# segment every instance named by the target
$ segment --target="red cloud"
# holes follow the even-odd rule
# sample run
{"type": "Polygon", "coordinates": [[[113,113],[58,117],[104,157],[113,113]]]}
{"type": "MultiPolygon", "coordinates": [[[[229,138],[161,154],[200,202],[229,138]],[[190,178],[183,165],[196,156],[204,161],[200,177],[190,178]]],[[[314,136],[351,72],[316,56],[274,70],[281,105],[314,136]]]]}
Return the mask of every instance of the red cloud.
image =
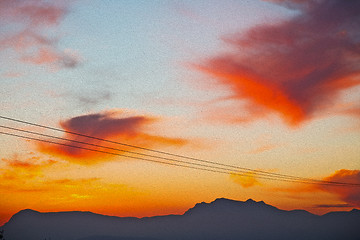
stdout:
{"type": "MultiPolygon", "coordinates": [[[[330,185],[323,185],[319,186],[319,188],[325,191],[336,194],[337,195],[345,202],[357,207],[360,207],[360,188],[357,186],[351,187],[328,186],[330,185]]],[[[342,169],[335,172],[335,173],[328,177],[324,178],[325,182],[326,181],[347,182],[360,184],[360,170],[350,170],[342,169]]]]}
{"type": "MultiPolygon", "coordinates": [[[[360,52],[359,43],[360,35],[358,29],[360,29],[360,1],[344,1],[338,0],[336,1],[307,1],[307,4],[301,4],[301,1],[279,1],[282,3],[293,8],[298,7],[300,14],[289,20],[274,24],[267,24],[252,28],[244,34],[236,35],[224,41],[234,47],[232,53],[214,57],[196,66],[201,70],[215,77],[220,84],[227,86],[231,89],[233,99],[246,101],[249,106],[248,109],[260,109],[265,113],[277,113],[290,125],[297,125],[313,117],[317,113],[329,107],[335,100],[340,91],[360,84],[359,78],[360,72],[360,52]]],[[[254,117],[263,117],[258,114],[254,117]]]]}
{"type": "Polygon", "coordinates": [[[36,64],[42,65],[46,64],[57,67],[74,67],[78,65],[80,61],[79,57],[57,48],[58,39],[49,37],[46,31],[50,28],[55,28],[61,21],[67,13],[67,7],[62,3],[53,1],[31,0],[26,1],[12,0],[4,0],[0,2],[0,17],[2,20],[0,23],[1,32],[0,43],[0,50],[8,49],[12,49],[20,56],[20,60],[36,64]]]}
{"type": "MultiPolygon", "coordinates": [[[[65,131],[69,131],[104,139],[127,143],[144,147],[149,147],[157,145],[164,145],[181,146],[187,143],[185,139],[163,137],[146,133],[146,128],[148,128],[157,120],[153,118],[144,116],[126,116],[123,112],[117,111],[115,112],[106,112],[79,116],[60,122],[61,126],[65,131]]],[[[90,164],[105,160],[111,156],[82,149],[45,143],[40,143],[38,144],[40,151],[51,154],[54,154],[65,158],[70,161],[83,164],[90,164]]],[[[86,142],[92,144],[105,145],[109,147],[123,149],[126,148],[118,145],[110,145],[98,140],[86,138],[79,136],[65,133],[64,139],[86,142]]],[[[90,148],[94,148],[94,147],[68,142],[60,142],[76,146],[90,148]]],[[[122,153],[101,148],[98,148],[98,150],[108,151],[120,154],[122,153]]]]}

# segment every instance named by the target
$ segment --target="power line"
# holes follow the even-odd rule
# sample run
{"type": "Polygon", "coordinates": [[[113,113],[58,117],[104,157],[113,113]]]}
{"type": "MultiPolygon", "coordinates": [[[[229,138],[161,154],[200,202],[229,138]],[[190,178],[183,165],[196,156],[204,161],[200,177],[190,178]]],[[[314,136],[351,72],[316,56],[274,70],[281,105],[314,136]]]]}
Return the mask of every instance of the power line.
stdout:
{"type": "MultiPolygon", "coordinates": [[[[66,144],[36,138],[20,135],[9,133],[1,132],[0,130],[0,134],[17,137],[20,138],[42,142],[53,144],[63,146],[74,148],[91,151],[101,153],[108,154],[116,156],[121,156],[138,160],[142,160],[147,161],[164,164],[176,166],[189,168],[198,170],[211,171],[209,172],[224,173],[229,174],[230,172],[219,171],[211,169],[195,167],[187,165],[183,165],[175,163],[166,162],[143,158],[119,154],[106,151],[88,148],[77,146],[66,144]]],[[[279,179],[266,178],[262,177],[260,178],[271,180],[277,180],[279,179]]],[[[232,173],[236,175],[245,176],[242,174],[232,173]]],[[[290,181],[293,182],[295,181],[290,181]]]]}
{"type": "MultiPolygon", "coordinates": [[[[47,137],[74,143],[77,143],[94,147],[98,147],[108,149],[110,150],[123,152],[140,155],[142,156],[156,158],[169,161],[176,162],[193,165],[197,166],[214,168],[216,169],[230,171],[234,171],[234,169],[229,169],[201,164],[188,162],[170,158],[168,158],[135,152],[105,146],[101,145],[74,140],[58,137],[50,135],[34,132],[22,129],[21,129],[0,125],[0,128],[3,128],[18,131],[27,133],[40,136],[47,137]]],[[[45,142],[53,144],[56,144],[68,147],[79,148],[84,150],[88,150],[92,151],[96,149],[93,149],[79,147],[75,145],[63,144],[62,143],[45,140],[40,139],[31,137],[28,137],[28,138],[28,139],[45,142]]],[[[127,157],[133,157],[128,155],[120,154],[116,154],[114,153],[114,155],[127,157]]],[[[14,134],[11,134],[11,136],[27,138],[27,137],[28,136],[22,136],[14,134]]],[[[112,154],[111,152],[107,152],[100,150],[101,151],[96,151],[98,152],[112,154]]],[[[249,173],[245,172],[242,173],[249,175],[249,173]]],[[[0,133],[5,134],[7,134],[3,132],[0,132],[0,133]]],[[[141,158],[137,158],[135,159],[139,159],[141,158]]],[[[145,159],[140,159],[143,160],[145,159]]]]}
{"type": "MultiPolygon", "coordinates": [[[[210,172],[228,174],[233,174],[239,176],[247,176],[246,174],[242,174],[236,173],[217,170],[212,169],[212,167],[208,166],[204,166],[210,168],[205,168],[190,166],[194,164],[192,163],[188,163],[191,165],[184,165],[175,163],[159,161],[158,160],[148,159],[137,157],[126,155],[116,153],[100,150],[88,148],[66,144],[35,138],[32,137],[15,134],[3,132],[0,131],[0,134],[2,134],[15,137],[20,138],[42,142],[79,149],[96,152],[101,153],[108,154],[116,156],[121,156],[138,160],[140,160],[158,163],[163,164],[171,165],[175,166],[188,168],[198,170],[208,171],[210,172]]],[[[291,180],[275,178],[269,177],[257,176],[258,178],[270,180],[275,180],[289,182],[309,184],[331,185],[336,186],[359,186],[360,188],[360,184],[348,183],[340,183],[340,182],[336,184],[332,183],[322,182],[321,183],[301,181],[295,180],[291,180]]]]}
{"type": "MultiPolygon", "coordinates": [[[[21,129],[0,125],[1,128],[17,131],[40,136],[47,137],[64,141],[86,145],[94,147],[98,147],[106,149],[134,154],[142,156],[160,159],[185,164],[189,164],[197,166],[210,168],[223,171],[223,170],[228,171],[239,173],[244,176],[252,176],[250,172],[236,169],[219,167],[218,166],[214,166],[203,164],[188,162],[176,159],[163,157],[161,156],[157,156],[135,152],[130,151],[116,148],[109,147],[97,144],[95,144],[74,140],[58,137],[52,135],[44,134],[27,130],[21,129]]],[[[274,177],[277,179],[283,179],[295,181],[304,181],[308,182],[309,181],[297,178],[284,177],[280,177],[258,173],[257,172],[257,177],[262,176],[260,177],[265,177],[273,179],[274,177]]],[[[325,181],[317,180],[311,182],[319,182],[323,183],[325,182],[331,184],[343,185],[343,183],[339,182],[325,181]]],[[[117,156],[123,156],[128,157],[123,154],[117,156]]],[[[54,141],[50,143],[55,143],[54,141]]],[[[39,140],[41,139],[36,139],[39,140]]]]}
{"type": "Polygon", "coordinates": [[[318,180],[309,178],[305,178],[296,176],[283,174],[268,172],[269,171],[258,170],[227,164],[211,161],[186,156],[152,149],[138,146],[110,140],[101,138],[95,136],[91,136],[83,134],[65,130],[48,126],[43,125],[34,123],[27,121],[22,120],[8,117],[0,115],[0,118],[7,120],[29,125],[60,132],[83,137],[96,140],[119,145],[147,151],[155,153],[162,154],[169,156],[176,157],[189,160],[200,162],[208,164],[216,165],[224,167],[228,167],[237,169],[237,171],[245,171],[251,173],[255,173],[260,175],[264,175],[280,177],[290,179],[296,179],[304,181],[325,182],[322,180],[318,180]]]}
{"type": "MultiPolygon", "coordinates": [[[[214,168],[220,170],[232,171],[236,171],[238,173],[246,174],[247,176],[251,176],[251,172],[246,171],[237,169],[238,168],[227,168],[196,163],[191,163],[184,161],[176,159],[159,156],[155,156],[150,154],[145,154],[126,150],[115,148],[110,147],[97,144],[89,143],[81,141],[63,138],[61,137],[57,137],[52,135],[44,134],[27,130],[0,125],[0,128],[3,128],[7,129],[40,136],[45,137],[66,141],[74,143],[77,143],[94,147],[98,147],[110,150],[129,153],[139,155],[145,157],[157,158],[159,159],[188,164],[190,164],[203,167],[209,167],[214,168]]],[[[262,173],[257,173],[257,176],[273,177],[286,179],[291,180],[302,180],[302,179],[286,177],[281,177],[269,175],[262,173]]],[[[336,182],[331,182],[327,181],[327,183],[339,184],[343,184],[342,183],[336,182]]],[[[321,180],[317,180],[316,182],[317,182],[321,180]]],[[[325,181],[320,181],[323,182],[325,181]]]]}
{"type": "MultiPolygon", "coordinates": [[[[89,148],[71,145],[42,139],[21,135],[9,133],[1,132],[0,130],[0,134],[31,140],[64,146],[74,148],[90,151],[113,155],[117,156],[121,156],[134,159],[152,162],[182,167],[212,172],[219,173],[228,174],[232,174],[240,176],[253,176],[246,173],[240,174],[236,172],[223,171],[227,169],[224,169],[215,168],[212,166],[196,164],[189,162],[181,162],[182,164],[170,162],[165,162],[152,159],[149,159],[121,154],[100,150],[89,148]],[[182,163],[189,164],[191,165],[185,165],[182,163]],[[195,167],[192,165],[196,165],[195,167]]],[[[271,176],[255,176],[258,178],[270,180],[276,180],[280,181],[300,183],[313,184],[329,185],[338,186],[360,186],[360,184],[349,183],[333,182],[332,183],[326,182],[311,182],[307,181],[295,180],[283,179],[271,176]]],[[[6,128],[13,129],[15,128],[7,127],[6,128]]],[[[24,130],[26,132],[30,132],[25,130],[24,130]]],[[[176,159],[172,161],[177,161],[176,159]]],[[[157,156],[152,156],[155,157],[157,156]]]]}
{"type": "MultiPolygon", "coordinates": [[[[78,133],[38,124],[3,116],[0,116],[0,118],[25,124],[43,128],[79,136],[120,145],[144,150],[160,154],[162,154],[204,163],[206,164],[202,164],[183,161],[176,159],[154,155],[141,153],[95,144],[74,140],[49,135],[11,127],[0,125],[0,127],[12,130],[19,131],[40,136],[53,138],[60,140],[69,141],[75,143],[83,144],[95,147],[99,147],[111,150],[124,152],[137,155],[176,162],[183,164],[187,164],[214,169],[222,171],[235,171],[243,176],[253,176],[250,174],[255,173],[259,177],[264,179],[302,182],[305,183],[323,184],[342,185],[360,186],[360,184],[329,181],[306,178],[289,175],[274,173],[231,165],[195,158],[185,156],[156,150],[123,143],[78,133]],[[217,166],[205,165],[207,164],[218,165],[217,166]]],[[[111,153],[99,150],[83,148],[77,146],[60,144],[56,142],[48,141],[48,143],[56,144],[71,147],[80,148],[85,150],[94,151],[121,156],[144,160],[150,160],[127,155],[111,153]]],[[[41,139],[28,138],[39,141],[45,141],[41,139]]],[[[23,138],[26,136],[15,135],[23,138]]],[[[7,135],[16,136],[13,134],[7,134],[7,135]]],[[[7,133],[2,132],[3,135],[7,133]]],[[[225,172],[230,173],[235,174],[232,172],[225,172]]]]}

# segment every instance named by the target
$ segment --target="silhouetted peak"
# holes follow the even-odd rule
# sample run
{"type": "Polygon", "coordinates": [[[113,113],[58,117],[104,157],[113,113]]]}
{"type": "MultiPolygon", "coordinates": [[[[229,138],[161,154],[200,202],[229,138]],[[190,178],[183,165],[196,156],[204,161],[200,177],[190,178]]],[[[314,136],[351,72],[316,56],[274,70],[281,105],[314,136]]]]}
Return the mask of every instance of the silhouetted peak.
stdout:
{"type": "Polygon", "coordinates": [[[15,214],[14,216],[17,215],[26,216],[39,214],[40,212],[30,209],[25,209],[23,210],[22,210],[15,214]]]}
{"type": "Polygon", "coordinates": [[[267,205],[262,201],[260,201],[258,202],[250,198],[249,199],[245,201],[241,201],[233,200],[225,198],[218,198],[211,203],[230,203],[238,205],[245,204],[256,204],[265,205],[263,204],[267,205]]]}
{"type": "Polygon", "coordinates": [[[25,209],[23,210],[22,210],[15,214],[10,218],[9,222],[14,221],[18,219],[28,218],[34,216],[39,215],[40,213],[40,212],[30,209],[25,209]]]}
{"type": "Polygon", "coordinates": [[[197,203],[194,207],[189,209],[185,214],[202,213],[213,213],[219,211],[231,212],[237,209],[240,210],[240,209],[244,210],[249,209],[255,210],[253,209],[269,209],[278,210],[278,209],[270,205],[268,205],[262,201],[257,202],[253,199],[249,199],[245,201],[241,201],[233,200],[225,198],[217,198],[217,199],[209,203],[201,202],[202,203],[197,203]]]}
{"type": "Polygon", "coordinates": [[[214,204],[229,203],[239,203],[240,201],[233,200],[225,198],[218,198],[216,199],[212,202],[208,204],[214,204]]]}
{"type": "Polygon", "coordinates": [[[30,209],[24,209],[18,212],[19,213],[38,213],[40,212],[30,209]]]}
{"type": "Polygon", "coordinates": [[[251,205],[266,206],[271,206],[267,204],[263,201],[258,201],[258,202],[250,198],[250,199],[247,200],[243,203],[247,205],[251,205]]]}

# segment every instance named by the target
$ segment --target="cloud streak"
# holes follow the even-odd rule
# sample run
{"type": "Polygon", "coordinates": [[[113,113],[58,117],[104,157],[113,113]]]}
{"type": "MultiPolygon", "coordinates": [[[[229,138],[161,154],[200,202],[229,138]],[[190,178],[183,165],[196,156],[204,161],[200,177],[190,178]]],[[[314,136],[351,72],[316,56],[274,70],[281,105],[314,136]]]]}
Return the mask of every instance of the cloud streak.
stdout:
{"type": "Polygon", "coordinates": [[[48,65],[54,68],[73,68],[79,65],[81,58],[78,53],[73,50],[68,49],[62,50],[58,48],[59,37],[54,37],[52,33],[61,22],[68,12],[68,8],[65,1],[57,2],[53,1],[31,0],[26,1],[18,0],[4,0],[0,2],[0,17],[2,20],[0,23],[0,52],[10,48],[17,56],[20,61],[37,65],[48,65]]]}
{"type": "MultiPolygon", "coordinates": [[[[274,1],[296,10],[300,13],[290,19],[275,23],[260,25],[252,28],[242,34],[235,34],[224,41],[232,47],[233,51],[228,53],[216,56],[196,66],[200,70],[216,78],[218,83],[227,87],[232,91],[231,98],[246,103],[249,114],[257,118],[274,113],[278,115],[290,126],[296,126],[315,117],[317,113],[329,108],[341,91],[360,84],[359,78],[360,72],[360,35],[358,29],[360,29],[360,1],[350,1],[332,0],[328,1],[306,1],[306,5],[300,1],[274,1]],[[259,110],[264,113],[262,115],[256,114],[259,110]]],[[[233,110],[240,112],[245,109],[233,110]]]]}
{"type": "Polygon", "coordinates": [[[353,205],[347,204],[320,204],[313,206],[316,208],[345,208],[354,207],[353,205]]]}
{"type": "MultiPolygon", "coordinates": [[[[63,121],[60,124],[62,128],[66,131],[74,132],[99,138],[121,142],[129,144],[138,145],[143,147],[162,146],[183,146],[188,142],[184,139],[164,137],[146,132],[151,129],[151,125],[159,120],[158,119],[146,116],[136,115],[138,116],[128,115],[124,111],[118,110],[104,112],[79,116],[63,121]]],[[[57,145],[46,143],[38,143],[39,151],[64,158],[72,162],[83,164],[91,164],[107,160],[114,157],[113,155],[107,155],[86,150],[64,146],[57,145]]],[[[86,142],[92,144],[105,145],[109,147],[127,149],[124,147],[119,147],[119,145],[110,145],[95,139],[91,139],[66,133],[65,132],[64,138],[70,140],[86,142]]],[[[73,143],[65,142],[69,144],[76,146],[91,148],[95,149],[94,147],[73,143]]],[[[96,149],[107,151],[109,151],[100,147],[96,149]]],[[[110,150],[110,152],[120,154],[123,152],[115,152],[110,150]]]]}

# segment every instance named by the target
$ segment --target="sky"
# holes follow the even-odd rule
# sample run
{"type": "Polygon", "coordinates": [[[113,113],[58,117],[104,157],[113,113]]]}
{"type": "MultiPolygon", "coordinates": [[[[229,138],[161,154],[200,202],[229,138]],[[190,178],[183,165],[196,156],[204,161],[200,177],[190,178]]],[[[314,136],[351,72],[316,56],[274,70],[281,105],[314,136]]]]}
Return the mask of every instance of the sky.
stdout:
{"type": "MultiPolygon", "coordinates": [[[[109,1],[68,0],[56,1],[28,0],[0,0],[0,115],[105,139],[176,154],[278,174],[284,174],[329,181],[360,183],[360,32],[360,2],[355,0],[343,1],[339,0],[199,1],[109,1]]],[[[255,172],[243,176],[210,172],[112,155],[0,134],[0,225],[6,222],[15,212],[28,208],[40,211],[90,211],[107,215],[140,217],[169,214],[181,214],[197,203],[223,197],[242,201],[251,198],[285,209],[304,209],[317,214],[360,207],[360,189],[356,187],[342,187],[303,184],[262,179],[255,172]]],[[[11,121],[0,118],[0,125],[48,134],[74,141],[85,141],[81,137],[11,121]]],[[[26,135],[0,126],[2,132],[26,135]]],[[[98,140],[86,139],[91,144],[104,144],[98,140]]],[[[106,143],[108,147],[120,148],[115,144],[106,143]]],[[[51,140],[63,144],[62,140],[51,140]]],[[[145,150],[135,150],[144,154],[145,150]]]]}

